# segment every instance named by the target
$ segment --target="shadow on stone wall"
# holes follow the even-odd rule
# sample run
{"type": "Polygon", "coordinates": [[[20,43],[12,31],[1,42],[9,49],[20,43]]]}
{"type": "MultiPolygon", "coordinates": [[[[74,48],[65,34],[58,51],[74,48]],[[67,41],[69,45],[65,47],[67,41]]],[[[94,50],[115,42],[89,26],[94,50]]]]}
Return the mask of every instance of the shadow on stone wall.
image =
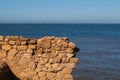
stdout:
{"type": "Polygon", "coordinates": [[[0,66],[0,80],[21,80],[17,78],[12,72],[9,68],[4,62],[4,65],[1,61],[0,66]],[[2,63],[2,67],[1,65],[2,63]]]}

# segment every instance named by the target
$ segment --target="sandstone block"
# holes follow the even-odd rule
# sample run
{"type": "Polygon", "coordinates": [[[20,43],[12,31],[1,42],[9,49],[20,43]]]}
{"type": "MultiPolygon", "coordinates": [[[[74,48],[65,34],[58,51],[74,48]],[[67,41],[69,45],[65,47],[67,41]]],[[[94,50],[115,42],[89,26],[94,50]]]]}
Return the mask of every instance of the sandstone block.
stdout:
{"type": "Polygon", "coordinates": [[[9,41],[9,40],[6,36],[4,40],[5,40],[5,42],[9,41]]]}
{"type": "Polygon", "coordinates": [[[47,63],[48,61],[48,59],[41,59],[38,64],[41,64],[42,65],[47,63]]]}
{"type": "Polygon", "coordinates": [[[25,53],[24,55],[23,53],[23,57],[26,58],[31,59],[32,55],[32,54],[25,53]]]}
{"type": "Polygon", "coordinates": [[[38,54],[42,54],[43,53],[43,49],[41,48],[39,49],[38,49],[36,53],[38,54]]]}
{"type": "Polygon", "coordinates": [[[18,39],[19,38],[17,38],[13,36],[7,36],[8,39],[14,41],[18,39]]]}
{"type": "Polygon", "coordinates": [[[11,40],[10,39],[9,44],[14,45],[15,43],[16,42],[11,40]]]}
{"type": "Polygon", "coordinates": [[[52,51],[49,49],[43,49],[43,52],[46,53],[50,53],[52,51]]]}
{"type": "Polygon", "coordinates": [[[30,70],[34,70],[36,66],[34,62],[32,60],[31,63],[30,61],[28,65],[30,69],[30,70]]]}
{"type": "Polygon", "coordinates": [[[8,45],[8,42],[1,42],[2,45],[8,45]]]}
{"type": "Polygon", "coordinates": [[[61,62],[61,58],[59,56],[55,58],[54,61],[56,63],[60,63],[61,62]]]}
{"type": "Polygon", "coordinates": [[[51,40],[52,44],[56,43],[56,39],[55,41],[53,37],[53,40],[51,40]]]}
{"type": "Polygon", "coordinates": [[[21,36],[19,40],[22,41],[27,41],[29,39],[21,36]]]}
{"type": "Polygon", "coordinates": [[[3,36],[0,36],[0,40],[3,40],[3,36]]]}
{"type": "Polygon", "coordinates": [[[21,41],[22,46],[23,45],[27,44],[27,41],[21,41]]]}
{"type": "Polygon", "coordinates": [[[68,59],[69,58],[70,58],[74,56],[74,54],[67,53],[66,55],[68,59]]]}
{"type": "Polygon", "coordinates": [[[44,67],[43,66],[42,71],[47,72],[48,72],[48,68],[46,67],[44,67]]]}
{"type": "Polygon", "coordinates": [[[13,49],[17,49],[17,45],[13,45],[13,49]]]}
{"type": "Polygon", "coordinates": [[[35,77],[36,73],[36,72],[32,70],[28,71],[28,73],[29,78],[31,78],[32,79],[34,75],[35,77]]]}
{"type": "Polygon", "coordinates": [[[49,59],[49,63],[52,64],[55,62],[54,59],[49,59]]]}
{"type": "Polygon", "coordinates": [[[51,53],[55,53],[56,51],[57,50],[51,49],[51,53]]]}
{"type": "Polygon", "coordinates": [[[35,39],[29,39],[31,40],[27,42],[30,44],[36,44],[37,40],[35,39]]]}
{"type": "Polygon", "coordinates": [[[59,71],[59,73],[58,71],[56,75],[57,79],[57,80],[60,79],[58,80],[63,80],[64,76],[64,73],[61,71],[59,71]]]}
{"type": "Polygon", "coordinates": [[[43,54],[42,55],[43,58],[47,58],[47,60],[50,56],[50,54],[45,53],[43,54]]]}
{"type": "Polygon", "coordinates": [[[37,76],[33,76],[32,80],[40,80],[38,76],[36,75],[37,76]]]}
{"type": "Polygon", "coordinates": [[[47,80],[47,77],[41,77],[40,80],[47,80]]]}
{"type": "Polygon", "coordinates": [[[50,68],[53,66],[49,63],[47,63],[46,65],[45,63],[45,67],[50,68]]]}
{"type": "Polygon", "coordinates": [[[18,51],[15,49],[11,49],[8,53],[7,60],[8,58],[8,61],[13,59],[13,58],[18,51]]]}
{"type": "Polygon", "coordinates": [[[73,53],[73,49],[71,48],[66,48],[65,51],[67,53],[73,53]]]}
{"type": "Polygon", "coordinates": [[[75,63],[66,63],[66,68],[75,68],[75,63]]]}
{"type": "Polygon", "coordinates": [[[47,75],[48,79],[53,80],[53,78],[57,75],[54,73],[47,73],[47,75]]]}
{"type": "Polygon", "coordinates": [[[66,57],[66,53],[59,53],[58,56],[60,58],[65,58],[66,57]]]}
{"type": "Polygon", "coordinates": [[[67,48],[68,47],[68,43],[64,42],[62,42],[63,47],[67,48]]]}
{"type": "Polygon", "coordinates": [[[73,76],[70,74],[65,74],[65,79],[73,79],[73,76]]]}
{"type": "Polygon", "coordinates": [[[62,63],[68,63],[69,62],[69,58],[62,58],[62,63]]]}
{"type": "Polygon", "coordinates": [[[6,51],[2,50],[0,52],[0,58],[3,58],[7,56],[7,55],[6,51]]]}
{"type": "Polygon", "coordinates": [[[50,48],[51,46],[51,41],[45,38],[41,39],[38,39],[37,42],[38,46],[42,48],[50,48]]]}
{"type": "Polygon", "coordinates": [[[59,64],[58,63],[54,63],[53,65],[52,63],[52,67],[55,71],[59,66],[59,64]]]}
{"type": "Polygon", "coordinates": [[[22,43],[18,40],[16,40],[16,45],[20,45],[22,43]]]}
{"type": "Polygon", "coordinates": [[[37,72],[43,71],[42,70],[42,68],[38,66],[35,70],[37,72]]]}
{"type": "Polygon", "coordinates": [[[52,68],[48,68],[47,71],[48,72],[54,72],[56,71],[52,68]]]}
{"type": "Polygon", "coordinates": [[[38,76],[40,77],[44,77],[47,76],[46,72],[38,72],[38,76]]]}
{"type": "Polygon", "coordinates": [[[59,65],[59,66],[56,70],[57,72],[62,70],[63,68],[63,67],[59,65]]]}
{"type": "Polygon", "coordinates": [[[65,68],[61,71],[65,74],[72,74],[72,69],[68,68],[65,68]]]}
{"type": "Polygon", "coordinates": [[[75,44],[72,42],[71,41],[68,45],[70,46],[68,47],[75,48],[75,44]]]}
{"type": "Polygon", "coordinates": [[[18,46],[18,50],[26,50],[27,48],[27,46],[25,45],[20,45],[22,46],[18,46]]]}
{"type": "Polygon", "coordinates": [[[62,40],[57,40],[56,45],[57,43],[57,46],[61,47],[62,45],[62,40]]]}
{"type": "Polygon", "coordinates": [[[52,58],[54,58],[58,56],[58,53],[51,53],[50,56],[52,58]]]}
{"type": "Polygon", "coordinates": [[[79,61],[79,59],[77,58],[70,58],[70,62],[73,63],[78,63],[79,61]]]}
{"type": "Polygon", "coordinates": [[[36,45],[28,45],[28,48],[31,49],[36,49],[36,45]]]}
{"type": "Polygon", "coordinates": [[[25,53],[32,54],[33,54],[33,50],[31,49],[27,49],[25,53]]]}
{"type": "Polygon", "coordinates": [[[55,46],[55,50],[57,51],[60,51],[61,49],[61,47],[57,46],[55,46]]]}
{"type": "Polygon", "coordinates": [[[58,44],[54,43],[53,42],[52,47],[54,47],[58,44]]]}
{"type": "Polygon", "coordinates": [[[9,45],[2,45],[2,49],[5,50],[10,50],[12,47],[9,45]]]}

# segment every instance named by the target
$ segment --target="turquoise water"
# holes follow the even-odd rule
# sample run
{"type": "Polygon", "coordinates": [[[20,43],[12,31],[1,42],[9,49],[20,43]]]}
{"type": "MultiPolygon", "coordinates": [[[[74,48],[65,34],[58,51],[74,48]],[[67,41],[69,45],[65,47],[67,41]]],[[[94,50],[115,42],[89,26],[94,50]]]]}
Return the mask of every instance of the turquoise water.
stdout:
{"type": "Polygon", "coordinates": [[[28,37],[36,37],[38,38],[44,36],[54,36],[67,37],[77,45],[77,47],[79,47],[81,51],[77,53],[77,55],[76,57],[80,58],[80,62],[77,65],[75,70],[74,71],[74,76],[75,80],[80,80],[80,78],[89,78],[86,80],[120,80],[120,63],[119,65],[120,59],[120,24],[0,24],[0,34],[5,36],[8,35],[22,35],[28,37]]]}

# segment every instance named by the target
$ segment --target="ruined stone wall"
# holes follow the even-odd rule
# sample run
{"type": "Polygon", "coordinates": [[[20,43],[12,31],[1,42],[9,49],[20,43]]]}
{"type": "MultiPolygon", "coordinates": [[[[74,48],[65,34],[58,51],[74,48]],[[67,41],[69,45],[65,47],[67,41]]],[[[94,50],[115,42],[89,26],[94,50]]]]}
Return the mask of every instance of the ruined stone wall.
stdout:
{"type": "MultiPolygon", "coordinates": [[[[78,58],[75,58],[75,55],[78,50],[78,48],[76,48],[75,44],[71,42],[66,38],[54,37],[44,37],[40,39],[28,38],[27,38],[20,36],[5,36],[7,37],[0,36],[0,63],[1,68],[0,66],[1,71],[5,64],[7,64],[12,72],[21,80],[73,80],[72,71],[78,61],[78,58]]],[[[1,74],[2,74],[2,70],[0,73],[1,74]]]]}

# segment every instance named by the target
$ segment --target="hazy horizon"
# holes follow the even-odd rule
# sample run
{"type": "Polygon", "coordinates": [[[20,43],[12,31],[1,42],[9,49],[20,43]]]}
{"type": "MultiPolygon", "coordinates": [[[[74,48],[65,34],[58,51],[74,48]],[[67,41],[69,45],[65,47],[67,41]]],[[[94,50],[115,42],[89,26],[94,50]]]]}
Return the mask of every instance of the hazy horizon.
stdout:
{"type": "Polygon", "coordinates": [[[102,23],[120,23],[120,9],[119,11],[120,4],[119,6],[120,0],[62,0],[58,1],[54,0],[19,0],[21,1],[15,0],[1,0],[0,3],[0,23],[46,23],[81,23],[102,23]]]}

